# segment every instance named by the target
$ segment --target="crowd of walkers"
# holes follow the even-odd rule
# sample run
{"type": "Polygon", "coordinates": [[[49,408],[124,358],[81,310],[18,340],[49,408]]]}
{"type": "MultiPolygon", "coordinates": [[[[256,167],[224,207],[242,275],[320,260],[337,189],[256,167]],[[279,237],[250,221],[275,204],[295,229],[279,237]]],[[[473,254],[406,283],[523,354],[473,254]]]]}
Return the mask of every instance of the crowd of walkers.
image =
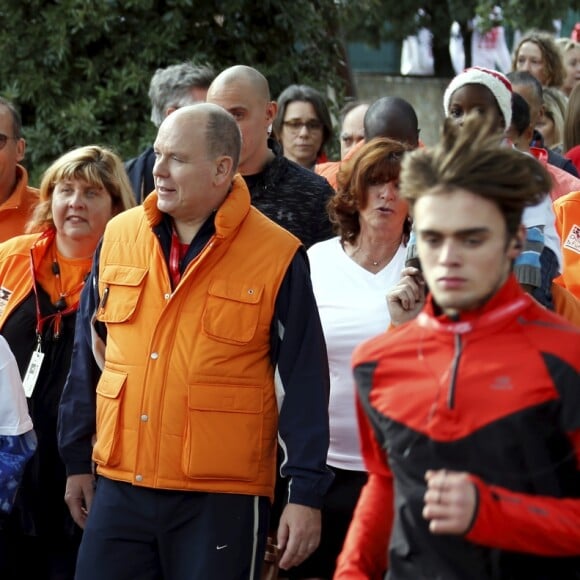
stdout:
{"type": "Polygon", "coordinates": [[[335,122],[325,95],[309,85],[291,84],[274,101],[267,79],[255,68],[242,63],[218,72],[207,64],[183,62],[155,71],[149,88],[156,140],[134,159],[124,161],[106,145],[84,144],[64,153],[47,168],[37,189],[29,184],[25,165],[26,143],[17,105],[0,97],[0,579],[58,580],[459,579],[576,579],[580,572],[580,43],[532,30],[515,47],[511,73],[471,66],[450,80],[443,97],[444,122],[439,143],[421,142],[417,112],[407,100],[386,94],[372,102],[348,101],[335,122]],[[340,139],[340,159],[332,159],[334,133],[340,139]]]}

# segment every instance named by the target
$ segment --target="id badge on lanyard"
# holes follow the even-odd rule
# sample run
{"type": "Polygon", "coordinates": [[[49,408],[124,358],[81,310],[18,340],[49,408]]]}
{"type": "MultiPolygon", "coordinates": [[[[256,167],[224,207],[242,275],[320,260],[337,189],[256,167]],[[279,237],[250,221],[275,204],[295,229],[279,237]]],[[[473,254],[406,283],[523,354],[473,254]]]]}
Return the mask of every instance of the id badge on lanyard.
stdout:
{"type": "Polygon", "coordinates": [[[41,350],[41,341],[39,337],[37,347],[33,352],[23,380],[24,391],[27,398],[31,397],[37,382],[40,371],[45,354],[41,350]]]}

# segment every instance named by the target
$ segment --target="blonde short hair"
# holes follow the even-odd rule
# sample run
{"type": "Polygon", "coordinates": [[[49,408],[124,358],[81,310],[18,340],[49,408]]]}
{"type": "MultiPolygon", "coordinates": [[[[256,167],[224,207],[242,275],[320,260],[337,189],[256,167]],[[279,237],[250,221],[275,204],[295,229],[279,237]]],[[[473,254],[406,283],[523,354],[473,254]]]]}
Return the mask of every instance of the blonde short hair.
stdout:
{"type": "Polygon", "coordinates": [[[39,232],[54,228],[54,223],[52,213],[52,197],[56,184],[66,179],[80,179],[90,184],[100,186],[107,190],[112,198],[113,216],[136,205],[135,199],[122,161],[112,150],[96,145],[90,145],[71,150],[60,157],[45,171],[41,180],[39,201],[27,226],[27,233],[39,232]]]}

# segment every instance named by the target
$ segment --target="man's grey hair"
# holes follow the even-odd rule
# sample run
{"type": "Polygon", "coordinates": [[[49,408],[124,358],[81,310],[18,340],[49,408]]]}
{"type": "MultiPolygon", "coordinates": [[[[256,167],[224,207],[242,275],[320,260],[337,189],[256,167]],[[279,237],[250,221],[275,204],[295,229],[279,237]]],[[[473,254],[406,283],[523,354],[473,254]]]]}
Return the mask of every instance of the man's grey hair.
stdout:
{"type": "Polygon", "coordinates": [[[512,71],[506,75],[512,85],[521,85],[530,87],[536,99],[536,104],[541,105],[543,98],[543,87],[539,80],[528,71],[512,71]]]}
{"type": "Polygon", "coordinates": [[[160,126],[166,115],[167,109],[171,107],[178,108],[192,103],[190,92],[192,88],[208,89],[216,74],[213,68],[206,64],[197,64],[188,61],[163,68],[157,69],[151,80],[148,94],[152,105],[151,114],[151,120],[156,127],[160,126]]]}
{"type": "Polygon", "coordinates": [[[13,132],[12,138],[18,139],[22,138],[22,122],[20,114],[15,105],[10,101],[0,96],[0,106],[5,107],[9,112],[12,118],[13,132]]]}

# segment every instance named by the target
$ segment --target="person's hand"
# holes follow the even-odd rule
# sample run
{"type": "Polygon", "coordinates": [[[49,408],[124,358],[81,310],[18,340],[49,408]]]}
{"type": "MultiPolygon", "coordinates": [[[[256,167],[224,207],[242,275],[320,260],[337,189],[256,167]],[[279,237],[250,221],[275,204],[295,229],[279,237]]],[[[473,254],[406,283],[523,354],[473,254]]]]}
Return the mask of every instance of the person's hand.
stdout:
{"type": "Polygon", "coordinates": [[[282,513],[277,533],[278,547],[282,555],[279,564],[280,568],[286,570],[301,563],[318,547],[320,541],[321,525],[321,515],[320,510],[303,505],[288,503],[282,513]]]}
{"type": "Polygon", "coordinates": [[[455,534],[460,535],[466,533],[471,525],[474,517],[477,503],[477,495],[476,488],[468,473],[443,470],[426,472],[427,490],[424,497],[425,505],[423,511],[423,517],[429,521],[429,530],[435,534],[455,534]]]}
{"type": "Polygon", "coordinates": [[[68,507],[72,517],[75,522],[80,528],[84,529],[86,521],[92,502],[94,494],[94,485],[95,479],[92,474],[80,474],[76,475],[72,475],[67,478],[65,494],[65,502],[68,507]]]}
{"type": "Polygon", "coordinates": [[[387,305],[390,315],[392,325],[397,326],[415,318],[424,306],[426,293],[424,279],[422,273],[418,268],[412,267],[407,267],[402,270],[399,282],[391,289],[387,295],[387,305]]]}

